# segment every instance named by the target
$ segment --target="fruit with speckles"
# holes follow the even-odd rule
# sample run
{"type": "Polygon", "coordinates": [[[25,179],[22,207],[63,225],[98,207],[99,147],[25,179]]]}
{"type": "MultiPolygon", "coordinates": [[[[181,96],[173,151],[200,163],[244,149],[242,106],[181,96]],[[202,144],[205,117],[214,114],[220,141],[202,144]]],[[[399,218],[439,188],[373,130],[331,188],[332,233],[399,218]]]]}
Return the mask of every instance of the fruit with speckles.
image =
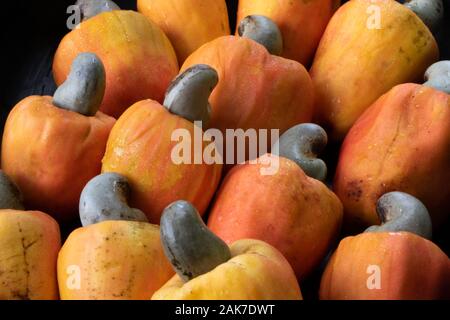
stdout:
{"type": "Polygon", "coordinates": [[[0,171],[0,300],[58,300],[58,290],[56,272],[56,262],[61,243],[59,226],[55,220],[43,212],[37,211],[24,211],[19,190],[3,171],[0,171]]]}
{"type": "Polygon", "coordinates": [[[128,197],[134,192],[130,187],[126,178],[115,173],[106,173],[95,177],[84,187],[80,200],[80,217],[84,226],[73,231],[66,240],[58,256],[58,280],[61,299],[66,300],[107,300],[114,299],[125,300],[150,299],[153,293],[163,285],[174,273],[169,262],[164,255],[160,240],[159,226],[147,223],[145,214],[137,209],[128,206],[128,197]]]}
{"type": "Polygon", "coordinates": [[[347,230],[356,231],[379,222],[375,207],[377,199],[384,193],[392,191],[403,191],[415,196],[425,203],[431,215],[435,229],[439,229],[442,223],[449,217],[450,207],[450,188],[448,187],[450,179],[450,95],[425,85],[411,84],[397,85],[380,98],[362,115],[351,129],[342,145],[333,186],[344,206],[344,226],[347,230]]]}

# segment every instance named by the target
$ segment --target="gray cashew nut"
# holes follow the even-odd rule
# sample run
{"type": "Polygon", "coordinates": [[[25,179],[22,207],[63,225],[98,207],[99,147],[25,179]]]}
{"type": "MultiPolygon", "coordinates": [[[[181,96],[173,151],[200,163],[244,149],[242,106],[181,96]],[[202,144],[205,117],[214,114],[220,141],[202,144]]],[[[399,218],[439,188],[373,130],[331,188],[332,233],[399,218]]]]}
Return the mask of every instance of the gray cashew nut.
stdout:
{"type": "Polygon", "coordinates": [[[105,70],[103,64],[97,55],[93,53],[81,53],[73,61],[70,72],[65,82],[60,85],[55,92],[53,98],[53,104],[58,107],[88,116],[94,116],[97,112],[102,102],[105,90],[106,81],[105,70]]]}
{"type": "Polygon", "coordinates": [[[80,220],[83,226],[87,226],[93,224],[103,221],[112,220],[136,221],[147,222],[148,220],[146,216],[141,210],[129,207],[128,202],[130,187],[126,178],[116,173],[104,173],[95,177],[88,182],[81,193],[79,205],[80,220]]]}
{"type": "Polygon", "coordinates": [[[211,107],[208,100],[211,93],[219,81],[217,71],[207,65],[202,64],[198,64],[191,67],[175,78],[172,82],[167,91],[163,105],[172,113],[180,116],[192,122],[197,121],[202,121],[203,126],[207,126],[210,119],[211,107]]]}
{"type": "Polygon", "coordinates": [[[424,77],[426,82],[423,85],[428,86],[444,92],[450,95],[450,60],[444,60],[435,63],[428,68],[425,73],[424,77]]]}
{"type": "Polygon", "coordinates": [[[198,276],[206,273],[212,270],[219,265],[231,259],[231,253],[227,244],[210,231],[201,218],[195,207],[187,201],[176,201],[168,206],[162,214],[160,226],[161,238],[165,254],[173,266],[178,275],[186,282],[198,276]]]}
{"type": "Polygon", "coordinates": [[[432,224],[430,216],[426,207],[420,200],[406,193],[400,192],[391,192],[385,194],[378,199],[376,206],[376,210],[381,222],[381,226],[371,226],[364,232],[398,232],[402,231],[414,233],[426,239],[431,239],[432,235],[432,224]]]}
{"type": "Polygon", "coordinates": [[[326,179],[327,173],[327,167],[325,163],[322,159],[317,158],[318,154],[320,154],[326,146],[328,141],[326,132],[323,128],[315,124],[309,123],[303,123],[295,126],[287,130],[272,147],[273,153],[291,160],[297,163],[307,175],[318,180],[323,181],[326,179]]]}
{"type": "Polygon", "coordinates": [[[272,55],[281,56],[283,49],[283,40],[281,32],[276,23],[269,18],[261,15],[250,15],[243,19],[240,23],[238,27],[238,33],[241,37],[245,37],[253,40],[264,46],[272,55]]]}

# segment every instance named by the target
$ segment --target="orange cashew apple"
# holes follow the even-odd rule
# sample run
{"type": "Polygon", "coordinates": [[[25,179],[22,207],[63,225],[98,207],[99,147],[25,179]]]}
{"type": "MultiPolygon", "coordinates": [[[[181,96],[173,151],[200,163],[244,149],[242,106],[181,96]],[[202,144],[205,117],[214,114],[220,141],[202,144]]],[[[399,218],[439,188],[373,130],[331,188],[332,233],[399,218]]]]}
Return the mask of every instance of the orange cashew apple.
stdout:
{"type": "Polygon", "coordinates": [[[95,300],[114,299],[125,300],[150,299],[153,293],[163,285],[174,273],[169,262],[164,255],[160,240],[159,226],[148,223],[145,215],[142,211],[129,207],[127,201],[131,191],[127,179],[115,173],[106,173],[93,178],[83,190],[80,200],[80,216],[83,226],[70,234],[63,246],[58,257],[58,280],[61,299],[66,300],[95,300]]]}
{"type": "Polygon", "coordinates": [[[153,295],[152,300],[197,300],[225,299],[240,300],[244,299],[253,300],[275,299],[296,300],[303,298],[292,268],[281,253],[271,246],[261,241],[255,240],[239,240],[229,247],[206,227],[197,211],[190,203],[183,201],[177,201],[166,208],[161,219],[161,237],[165,253],[178,273],[153,295]]]}
{"type": "Polygon", "coordinates": [[[101,160],[105,151],[107,139],[115,119],[98,111],[105,89],[105,73],[102,62],[94,53],[81,53],[74,61],[68,78],[56,91],[53,97],[45,96],[31,96],[22,100],[13,108],[8,116],[4,129],[1,156],[2,168],[18,186],[23,193],[25,206],[30,209],[38,209],[51,215],[60,221],[67,221],[76,217],[79,197],[84,185],[101,170],[101,160]]]}
{"type": "Polygon", "coordinates": [[[0,171],[0,300],[58,300],[58,289],[56,273],[56,264],[58,252],[61,245],[60,232],[58,224],[53,218],[40,211],[24,211],[19,190],[13,182],[6,176],[4,172],[0,171]]]}
{"type": "MultiPolygon", "coordinates": [[[[98,55],[104,63],[106,72],[106,87],[105,96],[100,108],[102,112],[117,118],[122,114],[124,110],[137,101],[148,98],[162,102],[166,90],[171,80],[178,72],[178,64],[174,49],[163,31],[154,23],[141,14],[133,11],[117,10],[103,12],[102,8],[83,21],[62,39],[55,54],[53,65],[53,74],[57,84],[61,84],[66,78],[69,73],[69,66],[78,54],[82,52],[92,52],[98,55]]],[[[90,4],[86,8],[81,6],[82,14],[86,14],[90,4]]]]}

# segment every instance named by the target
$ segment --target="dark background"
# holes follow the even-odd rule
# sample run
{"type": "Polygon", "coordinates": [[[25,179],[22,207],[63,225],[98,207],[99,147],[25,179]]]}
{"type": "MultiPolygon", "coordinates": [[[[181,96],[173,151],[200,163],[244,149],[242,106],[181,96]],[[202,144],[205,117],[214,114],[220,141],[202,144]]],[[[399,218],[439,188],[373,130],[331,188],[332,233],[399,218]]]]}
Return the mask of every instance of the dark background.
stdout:
{"type": "MultiPolygon", "coordinates": [[[[2,3],[2,10],[0,10],[0,32],[1,36],[0,63],[1,78],[2,82],[0,86],[0,134],[9,111],[17,102],[29,95],[52,95],[55,89],[55,85],[52,79],[51,66],[53,55],[61,38],[67,33],[66,21],[69,15],[66,11],[67,7],[75,2],[75,0],[34,1],[26,0],[15,0],[2,3]]],[[[436,35],[438,40],[441,53],[441,59],[450,59],[450,0],[444,0],[446,16],[445,21],[436,35]]],[[[305,298],[315,298],[318,282],[320,278],[320,268],[302,287],[305,298]]],[[[450,229],[448,223],[433,240],[449,255],[450,251],[450,235],[447,234],[450,229]]],[[[233,31],[235,25],[236,9],[237,0],[227,1],[230,20],[230,25],[233,31]]],[[[328,162],[331,170],[330,175],[332,177],[333,165],[338,153],[339,146],[331,146],[328,150],[328,162]]],[[[136,0],[116,0],[122,9],[135,9],[136,0]]],[[[77,225],[77,221],[74,225],[62,226],[64,235],[69,232],[77,225]]]]}

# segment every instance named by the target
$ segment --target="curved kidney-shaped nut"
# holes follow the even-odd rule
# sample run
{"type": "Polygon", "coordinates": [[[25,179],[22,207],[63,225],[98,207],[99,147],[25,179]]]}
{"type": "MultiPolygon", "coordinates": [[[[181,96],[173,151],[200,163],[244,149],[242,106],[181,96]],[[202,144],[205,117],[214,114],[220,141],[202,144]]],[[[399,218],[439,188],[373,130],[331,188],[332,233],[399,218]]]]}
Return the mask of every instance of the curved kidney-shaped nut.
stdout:
{"type": "Polygon", "coordinates": [[[106,79],[104,66],[99,57],[93,53],[81,53],[73,61],[70,72],[65,82],[60,85],[55,92],[53,98],[53,104],[58,107],[79,113],[88,116],[94,116],[97,112],[103,99],[105,88],[106,79]]]}
{"type": "Polygon", "coordinates": [[[324,129],[315,124],[309,123],[305,123],[293,127],[286,131],[272,147],[272,153],[289,159],[297,163],[307,175],[321,181],[325,180],[327,173],[327,167],[324,161],[317,158],[317,157],[327,145],[327,135],[324,129]]]}
{"type": "Polygon", "coordinates": [[[430,240],[432,236],[432,225],[430,216],[427,209],[421,201],[414,197],[406,193],[400,192],[391,192],[385,194],[377,200],[376,211],[382,223],[381,226],[372,226],[365,230],[368,232],[398,232],[403,231],[413,233],[430,240]]]}
{"type": "Polygon", "coordinates": [[[21,193],[17,186],[16,186],[4,172],[0,170],[0,209],[7,209],[24,210],[23,201],[21,193]]]}
{"type": "Polygon", "coordinates": [[[196,209],[189,202],[183,201],[176,201],[168,206],[164,211],[160,222],[162,244],[166,255],[177,273],[184,281],[188,281],[196,277],[212,270],[217,266],[227,261],[231,258],[231,253],[229,248],[224,241],[219,238],[207,228],[196,209]]]}
{"type": "Polygon", "coordinates": [[[77,0],[75,4],[80,8],[81,15],[82,17],[82,21],[86,20],[103,12],[111,11],[116,10],[120,10],[120,7],[114,2],[110,0],[77,0]]]}
{"type": "Polygon", "coordinates": [[[211,93],[219,81],[217,71],[207,65],[202,64],[198,64],[189,68],[173,80],[167,91],[163,105],[172,113],[180,116],[192,122],[197,121],[201,121],[205,127],[210,120],[211,107],[208,100],[211,93]]]}
{"type": "Polygon", "coordinates": [[[428,68],[425,73],[425,81],[424,85],[431,87],[444,92],[450,95],[450,60],[440,61],[435,63],[428,68]]]}
{"type": "Polygon", "coordinates": [[[83,226],[94,224],[102,221],[113,220],[138,221],[147,222],[148,220],[145,214],[141,211],[134,208],[130,208],[127,202],[129,197],[130,189],[128,182],[126,178],[116,173],[104,173],[95,177],[88,182],[81,193],[79,207],[80,218],[83,226]]]}
{"type": "Polygon", "coordinates": [[[250,15],[243,19],[240,23],[238,27],[238,33],[241,37],[245,37],[253,40],[259,43],[265,47],[272,55],[281,55],[283,50],[283,41],[281,32],[277,25],[270,18],[260,15],[250,15]]]}
{"type": "Polygon", "coordinates": [[[410,9],[419,16],[424,23],[428,26],[431,31],[435,30],[441,23],[443,19],[444,15],[444,8],[442,0],[407,0],[404,5],[410,9]]]}

